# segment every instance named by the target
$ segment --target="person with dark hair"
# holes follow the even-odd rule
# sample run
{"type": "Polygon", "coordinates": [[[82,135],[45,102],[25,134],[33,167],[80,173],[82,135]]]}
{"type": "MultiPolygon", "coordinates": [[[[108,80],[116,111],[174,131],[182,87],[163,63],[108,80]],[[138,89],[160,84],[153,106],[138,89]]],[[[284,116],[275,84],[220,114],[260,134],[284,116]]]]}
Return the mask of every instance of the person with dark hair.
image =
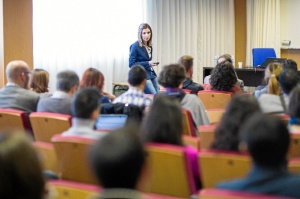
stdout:
{"type": "Polygon", "coordinates": [[[99,101],[101,96],[98,91],[97,89],[88,87],[78,91],[74,97],[71,104],[72,120],[72,127],[70,128],[66,131],[62,133],[62,135],[67,136],[77,136],[95,139],[97,139],[105,134],[102,132],[95,131],[94,128],[95,123],[98,118],[100,110],[100,106],[99,101]]]}
{"type": "Polygon", "coordinates": [[[226,189],[244,191],[275,195],[297,198],[300,198],[300,191],[299,187],[300,181],[300,175],[291,174],[287,170],[287,154],[289,147],[290,139],[290,135],[284,122],[278,117],[270,115],[265,115],[261,113],[257,113],[252,116],[243,126],[239,131],[241,143],[240,142],[241,149],[246,148],[253,160],[253,166],[246,178],[227,182],[220,183],[217,187],[222,189],[226,189]]]}
{"type": "Polygon", "coordinates": [[[237,83],[237,79],[236,74],[233,67],[231,63],[227,61],[219,63],[218,63],[214,69],[213,69],[210,80],[210,84],[205,88],[208,90],[213,90],[229,92],[237,93],[241,93],[242,91],[240,87],[235,83],[237,83]]]}
{"type": "Polygon", "coordinates": [[[20,60],[16,60],[8,63],[6,69],[7,84],[0,90],[0,108],[8,108],[20,110],[24,111],[28,113],[36,111],[37,107],[37,104],[39,100],[39,95],[32,91],[28,90],[28,84],[30,77],[30,72],[28,64],[25,62],[20,60]]]}
{"type": "Polygon", "coordinates": [[[134,65],[130,70],[128,74],[128,82],[130,85],[129,90],[124,93],[116,98],[113,102],[114,104],[117,103],[121,103],[125,104],[127,103],[132,105],[141,106],[148,106],[152,103],[152,99],[146,96],[143,91],[144,91],[146,84],[146,72],[144,68],[140,65],[134,65]]]}
{"type": "MultiPolygon", "coordinates": [[[[182,110],[178,100],[168,95],[161,94],[156,96],[152,104],[148,113],[142,123],[141,128],[141,132],[146,142],[160,143],[176,145],[180,146],[184,146],[182,138],[183,133],[182,114],[182,110]]],[[[199,173],[197,159],[197,150],[190,146],[185,146],[185,150],[188,159],[191,163],[193,171],[194,178],[196,184],[199,184],[199,173]]]]}
{"type": "Polygon", "coordinates": [[[153,68],[153,67],[158,65],[159,63],[155,61],[152,61],[153,48],[152,47],[152,30],[148,23],[141,23],[138,29],[138,41],[137,41],[130,46],[129,65],[130,68],[135,65],[140,65],[144,67],[146,71],[147,75],[147,79],[146,83],[145,92],[147,94],[155,94],[158,92],[159,88],[157,82],[157,76],[153,68]]]}
{"type": "Polygon", "coordinates": [[[45,198],[46,194],[45,181],[42,173],[42,169],[37,155],[34,149],[31,144],[31,142],[26,136],[24,132],[12,131],[1,131],[0,134],[0,198],[7,199],[41,199],[45,198]]]}
{"type": "Polygon", "coordinates": [[[283,70],[290,69],[291,69],[297,72],[298,70],[297,64],[294,60],[290,59],[285,59],[282,64],[283,70]]]}
{"type": "Polygon", "coordinates": [[[232,151],[238,152],[239,137],[238,133],[240,129],[244,122],[248,120],[250,116],[257,112],[261,112],[258,102],[254,96],[244,95],[235,95],[227,106],[225,112],[222,117],[220,124],[216,127],[215,134],[215,138],[213,143],[211,147],[212,149],[232,151]]]}
{"type": "Polygon", "coordinates": [[[287,108],[289,104],[289,94],[293,88],[297,85],[299,81],[299,77],[297,73],[292,69],[288,69],[284,71],[279,75],[279,84],[283,94],[275,95],[277,94],[263,94],[259,97],[258,101],[260,105],[263,112],[266,113],[285,113],[287,112],[287,108]]]}
{"type": "Polygon", "coordinates": [[[146,157],[146,153],[137,131],[137,127],[127,126],[111,132],[95,143],[91,148],[89,155],[92,168],[99,182],[104,189],[100,194],[100,198],[141,198],[140,193],[136,191],[144,166],[146,157]]]}
{"type": "MultiPolygon", "coordinates": [[[[218,65],[219,63],[228,61],[229,63],[233,64],[232,56],[229,54],[224,54],[220,56],[219,56],[217,61],[218,65]]],[[[243,92],[245,92],[244,89],[244,84],[243,80],[237,78],[237,82],[236,83],[240,88],[243,92]]],[[[204,80],[204,84],[209,84],[210,82],[211,75],[209,75],[205,77],[204,80]]],[[[233,67],[234,69],[234,66],[233,67]]]]}
{"type": "Polygon", "coordinates": [[[177,64],[172,64],[170,65],[164,66],[161,71],[158,80],[159,84],[163,86],[166,90],[165,94],[167,94],[179,100],[181,107],[190,111],[193,119],[196,134],[197,132],[197,128],[199,125],[203,125],[208,124],[210,123],[204,107],[201,101],[202,100],[199,100],[197,96],[193,95],[187,94],[181,89],[183,80],[184,80],[185,76],[185,71],[184,67],[177,64]]]}
{"type": "Polygon", "coordinates": [[[288,110],[288,115],[290,116],[289,123],[289,128],[290,132],[300,132],[300,85],[298,85],[291,91],[290,96],[288,110]]]}
{"type": "Polygon", "coordinates": [[[75,72],[67,70],[59,73],[57,75],[56,91],[54,92],[52,96],[43,98],[38,102],[37,111],[38,112],[49,112],[65,114],[71,115],[71,101],[73,96],[77,90],[79,83],[79,78],[78,76],[75,72]]]}
{"type": "Polygon", "coordinates": [[[101,99],[101,103],[109,103],[115,99],[115,96],[109,93],[105,92],[104,91],[104,83],[105,79],[104,76],[98,69],[94,68],[89,68],[85,70],[82,76],[79,86],[80,89],[88,87],[93,87],[97,88],[102,96],[101,99]]]}
{"type": "Polygon", "coordinates": [[[183,55],[185,56],[180,57],[178,61],[178,64],[183,65],[181,66],[185,67],[186,72],[184,81],[183,82],[183,89],[187,89],[191,90],[193,94],[197,94],[200,90],[204,90],[204,89],[200,84],[193,82],[193,62],[194,58],[193,57],[188,55],[183,55]]]}

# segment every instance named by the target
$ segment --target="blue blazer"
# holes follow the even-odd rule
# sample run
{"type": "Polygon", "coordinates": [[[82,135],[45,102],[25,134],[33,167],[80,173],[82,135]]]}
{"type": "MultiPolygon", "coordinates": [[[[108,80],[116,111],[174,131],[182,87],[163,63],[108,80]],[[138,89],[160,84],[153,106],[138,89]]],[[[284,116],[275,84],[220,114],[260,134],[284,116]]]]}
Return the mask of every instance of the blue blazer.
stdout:
{"type": "Polygon", "coordinates": [[[149,65],[149,61],[153,60],[152,59],[152,53],[153,51],[151,46],[150,45],[151,51],[151,58],[150,58],[146,49],[144,46],[140,46],[138,41],[137,41],[130,46],[129,65],[130,68],[134,65],[138,64],[143,66],[145,68],[147,75],[147,79],[151,79],[153,76],[156,77],[156,74],[152,67],[152,66],[149,65]]]}

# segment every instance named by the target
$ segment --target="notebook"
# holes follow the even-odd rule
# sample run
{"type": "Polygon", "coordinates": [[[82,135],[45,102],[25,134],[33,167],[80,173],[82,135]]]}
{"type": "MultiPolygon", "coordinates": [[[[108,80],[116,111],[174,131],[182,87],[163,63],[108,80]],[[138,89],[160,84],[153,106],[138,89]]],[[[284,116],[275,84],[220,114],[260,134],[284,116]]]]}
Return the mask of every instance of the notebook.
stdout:
{"type": "Polygon", "coordinates": [[[266,60],[262,63],[261,68],[266,68],[269,63],[277,62],[278,63],[283,63],[284,60],[286,60],[286,58],[266,58],[266,60]]]}
{"type": "Polygon", "coordinates": [[[95,125],[97,130],[109,131],[114,130],[118,128],[120,128],[124,126],[127,120],[127,115],[123,114],[100,114],[98,118],[95,125]]]}

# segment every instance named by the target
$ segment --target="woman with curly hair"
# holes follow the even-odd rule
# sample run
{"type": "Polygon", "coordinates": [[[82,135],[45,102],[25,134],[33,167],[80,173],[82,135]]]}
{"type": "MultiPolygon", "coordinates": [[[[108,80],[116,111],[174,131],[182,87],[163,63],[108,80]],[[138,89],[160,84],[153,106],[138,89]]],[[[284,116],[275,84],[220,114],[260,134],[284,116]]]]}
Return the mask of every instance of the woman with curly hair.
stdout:
{"type": "Polygon", "coordinates": [[[221,121],[215,131],[215,139],[211,147],[212,149],[232,151],[238,152],[238,145],[239,141],[238,134],[239,129],[248,118],[255,113],[261,111],[260,107],[255,97],[250,95],[235,95],[232,99],[228,105],[225,112],[222,117],[221,121]]]}
{"type": "Polygon", "coordinates": [[[219,63],[218,63],[212,72],[210,80],[210,84],[206,87],[206,90],[212,90],[223,91],[227,92],[240,93],[242,92],[240,88],[236,83],[237,83],[237,77],[233,67],[231,63],[227,61],[219,63]]]}

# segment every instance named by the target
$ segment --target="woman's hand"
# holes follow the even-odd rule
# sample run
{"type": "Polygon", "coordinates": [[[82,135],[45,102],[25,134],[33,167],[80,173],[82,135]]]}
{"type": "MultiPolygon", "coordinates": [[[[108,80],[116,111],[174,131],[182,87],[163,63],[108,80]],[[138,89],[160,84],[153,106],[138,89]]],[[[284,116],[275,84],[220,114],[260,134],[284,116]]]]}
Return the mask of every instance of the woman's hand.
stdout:
{"type": "Polygon", "coordinates": [[[153,61],[149,61],[149,65],[153,66],[157,66],[159,63],[160,62],[153,61]]]}

